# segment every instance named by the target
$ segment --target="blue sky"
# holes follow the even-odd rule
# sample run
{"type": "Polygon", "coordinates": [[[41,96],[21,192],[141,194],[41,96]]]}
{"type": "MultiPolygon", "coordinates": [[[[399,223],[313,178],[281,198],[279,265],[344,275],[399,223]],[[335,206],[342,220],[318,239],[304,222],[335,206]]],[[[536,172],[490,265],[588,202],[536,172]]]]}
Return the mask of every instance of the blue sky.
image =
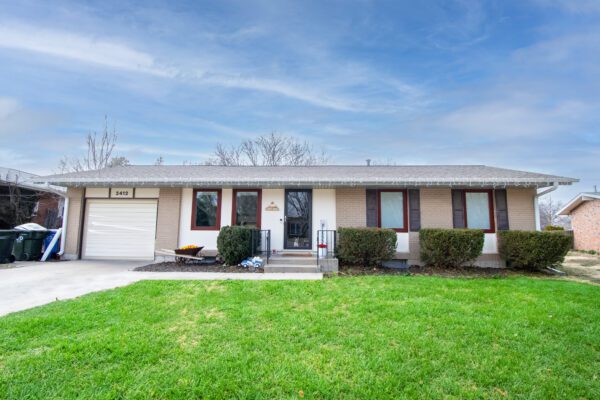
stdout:
{"type": "Polygon", "coordinates": [[[366,158],[401,164],[483,164],[579,177],[582,183],[557,193],[563,200],[600,182],[600,0],[466,1],[271,1],[109,1],[0,1],[0,165],[41,173],[52,172],[61,156],[80,154],[86,133],[101,129],[105,114],[115,123],[119,136],[118,152],[137,164],[151,163],[161,154],[169,164],[204,161],[217,142],[231,143],[274,131],[306,139],[330,153],[333,163],[363,164],[366,158]]]}

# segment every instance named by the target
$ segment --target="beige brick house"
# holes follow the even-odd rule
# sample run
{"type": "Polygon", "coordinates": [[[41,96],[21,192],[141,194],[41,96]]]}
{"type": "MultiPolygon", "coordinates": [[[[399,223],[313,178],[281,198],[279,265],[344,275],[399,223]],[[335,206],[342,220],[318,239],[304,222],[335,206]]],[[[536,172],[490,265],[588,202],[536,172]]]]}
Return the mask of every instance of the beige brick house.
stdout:
{"type": "Polygon", "coordinates": [[[558,213],[560,215],[567,215],[571,217],[572,226],[574,238],[574,246],[576,250],[592,250],[600,252],[600,192],[591,192],[587,193],[581,193],[562,208],[558,213]]]}
{"type": "Polygon", "coordinates": [[[326,166],[233,167],[207,166],[129,166],[44,177],[44,182],[68,187],[68,206],[64,252],[66,258],[154,259],[156,250],[193,244],[204,246],[207,252],[216,252],[216,242],[220,228],[227,225],[244,225],[258,228],[269,233],[269,250],[276,252],[316,252],[319,247],[319,232],[335,230],[339,227],[379,227],[393,229],[397,234],[397,258],[413,263],[419,263],[419,229],[424,228],[473,228],[485,230],[484,252],[477,264],[484,266],[500,266],[496,234],[500,230],[536,230],[538,189],[572,184],[576,179],[484,166],[353,166],[331,165],[326,166]]]}

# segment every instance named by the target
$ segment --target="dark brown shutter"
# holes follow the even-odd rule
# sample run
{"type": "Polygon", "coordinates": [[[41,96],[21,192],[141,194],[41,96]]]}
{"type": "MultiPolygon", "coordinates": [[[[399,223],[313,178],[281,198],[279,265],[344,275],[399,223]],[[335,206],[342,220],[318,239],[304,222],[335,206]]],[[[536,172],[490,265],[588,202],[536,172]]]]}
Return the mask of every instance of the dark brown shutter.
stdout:
{"type": "Polygon", "coordinates": [[[464,201],[463,190],[452,190],[452,198],[453,220],[453,224],[454,228],[465,228],[465,206],[464,201]]]}
{"type": "Polygon", "coordinates": [[[366,221],[367,227],[378,227],[378,205],[377,190],[373,189],[366,189],[366,221]]]}
{"type": "Polygon", "coordinates": [[[421,227],[420,208],[420,193],[419,189],[408,189],[409,205],[409,223],[410,231],[419,231],[421,227]]]}
{"type": "Polygon", "coordinates": [[[508,210],[507,203],[507,193],[505,189],[495,190],[495,202],[496,210],[497,230],[509,230],[508,210]]]}

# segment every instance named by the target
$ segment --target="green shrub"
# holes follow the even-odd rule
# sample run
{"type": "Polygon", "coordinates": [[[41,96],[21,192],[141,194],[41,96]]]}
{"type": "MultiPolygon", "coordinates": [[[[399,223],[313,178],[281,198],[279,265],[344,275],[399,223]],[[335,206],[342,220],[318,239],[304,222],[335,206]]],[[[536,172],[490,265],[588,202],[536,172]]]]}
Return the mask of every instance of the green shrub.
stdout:
{"type": "Polygon", "coordinates": [[[549,225],[544,227],[544,231],[564,231],[564,228],[560,226],[549,225]]]}
{"type": "Polygon", "coordinates": [[[339,237],[337,251],[337,255],[341,263],[352,264],[360,264],[366,267],[373,265],[377,265],[384,261],[392,259],[396,254],[397,236],[395,231],[389,229],[371,228],[338,228],[339,237]]]}
{"type": "Polygon", "coordinates": [[[236,265],[246,258],[250,257],[252,254],[252,230],[253,229],[239,226],[225,226],[220,231],[217,240],[217,246],[219,254],[223,257],[225,263],[229,265],[236,265]]]}
{"type": "Polygon", "coordinates": [[[501,231],[499,234],[499,244],[500,256],[507,262],[510,267],[530,269],[540,269],[555,266],[563,262],[565,256],[572,247],[572,237],[561,231],[550,231],[546,232],[530,231],[501,231]]]}
{"type": "Polygon", "coordinates": [[[420,239],[420,247],[421,259],[425,264],[440,267],[458,267],[464,264],[474,262],[482,253],[484,242],[484,232],[481,230],[467,229],[421,229],[419,237],[420,239]]]}

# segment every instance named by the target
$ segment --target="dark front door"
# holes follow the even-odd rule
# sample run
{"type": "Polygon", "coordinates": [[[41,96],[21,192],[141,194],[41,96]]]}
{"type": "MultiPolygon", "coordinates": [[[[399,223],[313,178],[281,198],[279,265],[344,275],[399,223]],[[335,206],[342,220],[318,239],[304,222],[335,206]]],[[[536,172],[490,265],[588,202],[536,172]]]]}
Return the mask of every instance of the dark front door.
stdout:
{"type": "Polygon", "coordinates": [[[312,249],[311,237],[312,227],[311,221],[312,215],[312,190],[289,189],[285,191],[285,204],[284,249],[312,249]]]}

